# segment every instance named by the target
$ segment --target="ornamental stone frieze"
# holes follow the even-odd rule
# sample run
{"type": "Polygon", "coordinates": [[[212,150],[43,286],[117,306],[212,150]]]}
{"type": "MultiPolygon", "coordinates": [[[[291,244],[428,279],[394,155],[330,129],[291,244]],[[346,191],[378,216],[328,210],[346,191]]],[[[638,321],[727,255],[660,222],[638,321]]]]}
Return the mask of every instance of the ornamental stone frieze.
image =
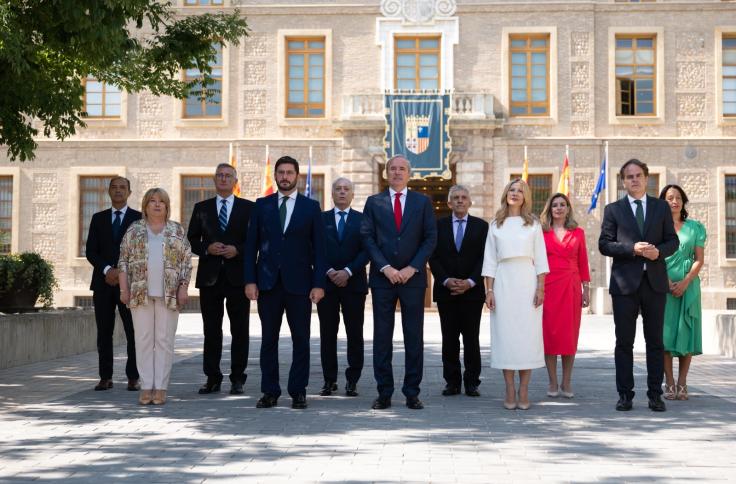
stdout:
{"type": "Polygon", "coordinates": [[[383,0],[381,3],[381,12],[384,17],[397,18],[401,18],[405,23],[414,24],[421,24],[430,22],[436,17],[452,17],[456,11],[457,6],[455,0],[383,0]]]}

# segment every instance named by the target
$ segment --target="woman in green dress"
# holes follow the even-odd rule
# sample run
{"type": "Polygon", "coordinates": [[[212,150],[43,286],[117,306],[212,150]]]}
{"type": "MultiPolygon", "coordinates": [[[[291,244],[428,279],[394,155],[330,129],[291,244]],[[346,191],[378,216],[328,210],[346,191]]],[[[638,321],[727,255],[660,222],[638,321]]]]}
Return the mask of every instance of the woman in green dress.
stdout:
{"type": "Polygon", "coordinates": [[[704,246],[706,235],[705,227],[699,222],[689,219],[686,207],[688,197],[679,185],[668,185],[660,192],[660,198],[668,202],[671,209],[675,227],[680,241],[679,250],[666,259],[667,272],[670,282],[670,289],[666,303],[663,335],[665,351],[664,369],[665,373],[665,387],[664,398],[670,400],[688,400],[687,375],[693,355],[702,354],[702,341],[701,324],[702,318],[700,281],[698,275],[704,263],[704,246]],[[676,385],[674,380],[673,357],[679,357],[679,371],[676,385]]]}

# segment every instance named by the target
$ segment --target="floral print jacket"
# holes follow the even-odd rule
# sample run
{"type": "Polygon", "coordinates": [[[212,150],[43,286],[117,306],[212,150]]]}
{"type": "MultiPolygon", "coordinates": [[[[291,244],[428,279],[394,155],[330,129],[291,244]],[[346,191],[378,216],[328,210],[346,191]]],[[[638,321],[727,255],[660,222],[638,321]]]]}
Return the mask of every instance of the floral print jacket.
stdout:
{"type": "MultiPolygon", "coordinates": [[[[130,298],[129,307],[133,308],[148,303],[147,272],[148,248],[146,221],[142,219],[132,223],[127,230],[122,240],[118,265],[119,270],[127,274],[130,291],[130,298]]],[[[191,248],[183,228],[179,223],[168,220],[163,231],[164,241],[164,286],[165,302],[168,309],[177,310],[177,290],[180,284],[188,284],[190,279],[192,270],[191,257],[191,248]]]]}

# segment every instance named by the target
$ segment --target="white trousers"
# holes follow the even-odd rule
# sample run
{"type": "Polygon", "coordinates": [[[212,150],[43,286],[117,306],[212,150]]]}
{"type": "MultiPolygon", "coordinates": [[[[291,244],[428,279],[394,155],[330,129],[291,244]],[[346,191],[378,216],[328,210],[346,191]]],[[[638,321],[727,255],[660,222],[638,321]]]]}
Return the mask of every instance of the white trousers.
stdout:
{"type": "Polygon", "coordinates": [[[141,388],[145,390],[167,390],[174,358],[174,343],[178,320],[178,312],[168,309],[163,298],[148,296],[148,304],[131,309],[135,335],[136,355],[136,360],[140,378],[141,388]]]}

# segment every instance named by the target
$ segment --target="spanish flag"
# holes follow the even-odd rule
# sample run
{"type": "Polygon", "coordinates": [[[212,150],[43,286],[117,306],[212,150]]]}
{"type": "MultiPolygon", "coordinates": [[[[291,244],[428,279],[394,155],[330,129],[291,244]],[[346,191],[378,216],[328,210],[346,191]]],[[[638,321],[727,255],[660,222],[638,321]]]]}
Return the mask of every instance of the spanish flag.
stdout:
{"type": "Polygon", "coordinates": [[[269,150],[267,145],[266,152],[266,163],[264,171],[264,177],[262,194],[264,197],[270,195],[274,193],[273,182],[273,176],[271,168],[269,150]]]}
{"type": "Polygon", "coordinates": [[[528,147],[524,146],[524,153],[523,166],[521,179],[525,182],[528,182],[528,163],[527,148],[528,147]]]}
{"type": "MultiPolygon", "coordinates": [[[[232,167],[237,171],[237,161],[232,142],[229,145],[229,162],[232,167]]],[[[233,188],[233,193],[236,197],[240,197],[241,195],[240,185],[238,180],[235,185],[234,190],[233,188]]]]}
{"type": "Polygon", "coordinates": [[[570,194],[570,171],[568,155],[566,150],[561,173],[557,189],[557,192],[569,196],[570,194]]]}

